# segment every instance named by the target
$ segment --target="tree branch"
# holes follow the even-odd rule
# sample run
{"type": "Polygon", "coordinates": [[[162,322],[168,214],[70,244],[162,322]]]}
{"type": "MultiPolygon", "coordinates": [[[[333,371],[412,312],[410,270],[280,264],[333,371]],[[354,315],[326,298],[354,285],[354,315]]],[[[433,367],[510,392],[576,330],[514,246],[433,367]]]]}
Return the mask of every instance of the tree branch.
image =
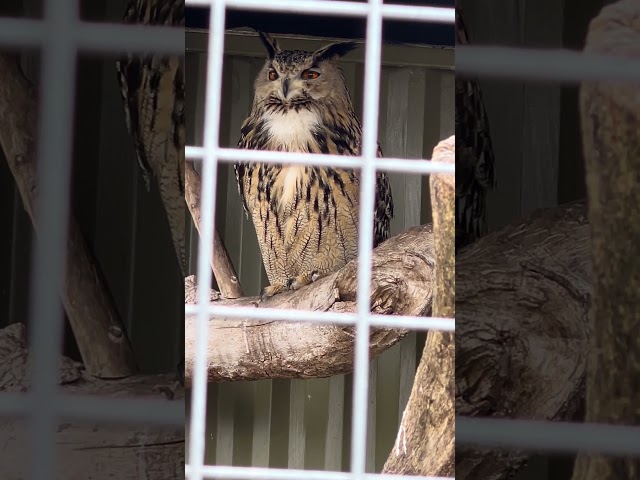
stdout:
{"type": "MultiPolygon", "coordinates": [[[[61,293],[62,301],[87,370],[93,375],[105,378],[124,377],[137,371],[132,348],[108,291],[98,273],[99,269],[72,214],[69,229],[69,236],[64,254],[66,259],[66,273],[61,293]]],[[[20,193],[24,207],[31,219],[37,234],[37,213],[35,208],[38,191],[36,174],[37,93],[22,74],[14,56],[0,52],[0,133],[0,142],[20,193]]]]}
{"type": "MultiPolygon", "coordinates": [[[[383,473],[430,476],[454,476],[455,445],[454,420],[454,372],[455,346],[453,334],[449,332],[429,331],[410,397],[404,412],[395,444],[383,469],[383,473]]],[[[455,177],[451,175],[430,175],[431,202],[433,206],[435,261],[433,316],[453,318],[455,310],[455,177]]],[[[433,160],[455,164],[455,136],[440,142],[434,149],[433,160]]]]}
{"type": "MultiPolygon", "coordinates": [[[[214,242],[212,247],[211,264],[214,275],[219,288],[223,296],[227,298],[239,298],[243,296],[242,288],[223,241],[214,227],[214,242]]],[[[199,174],[195,170],[192,164],[187,162],[185,168],[185,198],[197,231],[200,232],[200,224],[201,220],[200,205],[201,182],[199,174]]]]}
{"type": "MultiPolygon", "coordinates": [[[[51,478],[70,480],[92,479],[105,480],[116,478],[126,480],[164,480],[168,478],[181,478],[184,474],[184,428],[139,426],[129,425],[116,426],[84,421],[65,420],[58,429],[55,439],[55,445],[57,458],[55,472],[51,472],[51,478]]],[[[61,357],[58,383],[61,394],[159,400],[184,404],[184,390],[175,380],[175,375],[138,375],[118,380],[102,380],[87,374],[81,365],[65,357],[61,357]]],[[[25,325],[13,324],[0,330],[0,392],[21,393],[29,389],[28,360],[28,349],[25,325]]],[[[3,447],[0,465],[0,478],[17,480],[27,478],[30,452],[28,423],[22,418],[2,417],[0,421],[0,443],[3,447]]]]}
{"type": "MultiPolygon", "coordinates": [[[[640,337],[637,330],[640,325],[640,261],[637,243],[640,233],[640,191],[637,180],[640,169],[640,101],[637,83],[583,83],[580,94],[581,119],[589,200],[589,217],[592,237],[594,297],[590,315],[592,332],[586,382],[586,422],[635,425],[640,424],[640,411],[637,401],[640,395],[640,337]]],[[[623,0],[605,8],[590,24],[585,51],[596,54],[609,54],[636,60],[640,59],[640,4],[636,1],[623,0]]],[[[607,456],[583,452],[577,456],[573,476],[574,480],[592,480],[606,478],[635,479],[640,477],[640,458],[607,456]]]]}
{"type": "MultiPolygon", "coordinates": [[[[212,319],[210,323],[210,335],[208,351],[208,378],[211,382],[235,380],[253,380],[263,378],[300,378],[323,377],[351,372],[353,363],[354,327],[275,321],[263,321],[212,319]]],[[[373,251],[371,309],[378,314],[423,315],[430,313],[433,281],[433,232],[430,224],[413,228],[384,242],[373,251]]],[[[265,307],[320,311],[354,312],[357,288],[357,261],[352,261],[339,271],[297,291],[277,295],[259,305],[265,307]]],[[[377,355],[404,337],[406,331],[374,328],[371,335],[371,357],[377,355]]],[[[190,385],[195,355],[196,324],[194,318],[187,317],[185,328],[185,368],[186,386],[190,385]]],[[[256,306],[257,297],[234,300],[217,300],[217,304],[230,305],[256,306]]],[[[186,297],[188,302],[194,302],[195,292],[192,282],[187,282],[186,297]]]]}
{"type": "MultiPolygon", "coordinates": [[[[585,202],[578,202],[537,212],[484,237],[460,251],[456,257],[456,415],[547,420],[571,419],[580,405],[588,351],[589,326],[587,320],[591,291],[589,226],[587,222],[585,202]]],[[[532,452],[498,449],[477,449],[458,443],[456,450],[456,478],[496,480],[510,478],[530,456],[532,452]]]]}

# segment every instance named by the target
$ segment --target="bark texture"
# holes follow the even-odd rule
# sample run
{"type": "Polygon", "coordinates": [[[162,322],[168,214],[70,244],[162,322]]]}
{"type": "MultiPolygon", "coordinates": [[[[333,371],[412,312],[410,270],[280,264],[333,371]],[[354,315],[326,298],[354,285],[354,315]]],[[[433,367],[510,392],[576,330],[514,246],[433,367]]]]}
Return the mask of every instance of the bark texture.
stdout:
{"type": "MultiPolygon", "coordinates": [[[[120,427],[96,423],[65,420],[59,424],[56,437],[56,471],[50,477],[62,480],[108,480],[116,478],[126,480],[165,480],[169,478],[184,478],[184,429],[126,425],[120,427]]],[[[61,393],[77,395],[93,395],[105,397],[147,398],[184,403],[184,390],[175,380],[175,375],[139,375],[117,380],[102,380],[88,375],[81,365],[61,356],[59,384],[61,393]]],[[[23,324],[14,324],[0,330],[0,392],[24,393],[28,388],[27,364],[28,360],[26,329],[23,324]]],[[[7,480],[21,480],[27,477],[28,462],[35,460],[28,444],[29,424],[24,418],[0,418],[0,478],[7,480]]]]}
{"type": "MultiPolygon", "coordinates": [[[[208,378],[210,382],[270,378],[314,378],[346,373],[352,371],[355,334],[353,327],[276,321],[257,321],[213,318],[210,322],[210,333],[208,353],[208,378]]],[[[433,246],[433,230],[429,224],[410,229],[388,240],[373,251],[371,304],[373,312],[388,315],[394,314],[419,316],[430,314],[434,269],[433,246]]],[[[340,270],[297,291],[279,294],[258,305],[257,298],[247,297],[235,300],[217,300],[214,293],[211,299],[219,304],[320,311],[351,312],[356,311],[357,261],[352,261],[340,270]]],[[[382,352],[404,337],[406,330],[371,328],[371,358],[382,352]]],[[[195,318],[187,317],[185,328],[185,385],[190,386],[193,371],[196,328],[195,318]]],[[[186,287],[186,301],[193,304],[197,298],[193,281],[189,278],[186,287]]]]}
{"type": "MultiPolygon", "coordinates": [[[[574,414],[584,393],[584,380],[588,351],[591,278],[590,237],[585,201],[539,211],[486,236],[459,252],[456,258],[456,415],[547,420],[566,420],[574,414]]],[[[511,450],[477,450],[458,444],[456,455],[456,477],[462,479],[508,479],[531,456],[530,452],[511,450]]]]}
{"type": "MultiPolygon", "coordinates": [[[[116,310],[107,287],[98,273],[98,268],[75,219],[71,216],[66,251],[62,253],[66,259],[66,272],[61,293],[61,299],[87,370],[94,376],[105,378],[116,378],[130,375],[136,371],[136,365],[131,345],[116,310]]],[[[30,85],[20,70],[16,58],[6,53],[0,53],[0,142],[20,193],[23,204],[33,223],[36,233],[38,229],[38,216],[35,209],[38,193],[36,173],[37,91],[30,85]]]]}
{"type": "MultiPolygon", "coordinates": [[[[383,469],[384,473],[445,477],[454,476],[455,464],[454,362],[455,358],[455,346],[453,334],[449,332],[429,331],[410,397],[404,412],[394,447],[383,469]]],[[[451,175],[432,175],[430,179],[431,202],[433,206],[435,267],[434,297],[432,315],[453,318],[455,313],[455,177],[451,175]]],[[[455,163],[455,136],[438,143],[434,150],[433,159],[442,162],[455,163]]]]}
{"type": "MultiPolygon", "coordinates": [[[[216,229],[214,227],[214,240],[212,248],[211,265],[216,282],[223,296],[227,298],[239,298],[243,296],[243,291],[233,265],[223,242],[216,229]]],[[[187,163],[185,170],[185,198],[197,231],[200,232],[201,218],[200,210],[201,182],[199,174],[196,172],[192,164],[187,163]]]]}
{"type": "MultiPolygon", "coordinates": [[[[637,180],[640,173],[640,109],[639,84],[598,83],[582,85],[580,97],[581,116],[592,241],[594,295],[590,316],[592,335],[586,386],[586,420],[590,422],[635,425],[640,425],[640,309],[640,258],[638,254],[638,240],[640,236],[640,191],[637,180]]],[[[636,1],[623,0],[605,8],[591,23],[585,51],[640,59],[640,4],[636,1]]],[[[581,454],[577,459],[573,479],[578,480],[591,480],[607,478],[626,479],[640,479],[640,458],[618,458],[609,456],[581,454]]]]}

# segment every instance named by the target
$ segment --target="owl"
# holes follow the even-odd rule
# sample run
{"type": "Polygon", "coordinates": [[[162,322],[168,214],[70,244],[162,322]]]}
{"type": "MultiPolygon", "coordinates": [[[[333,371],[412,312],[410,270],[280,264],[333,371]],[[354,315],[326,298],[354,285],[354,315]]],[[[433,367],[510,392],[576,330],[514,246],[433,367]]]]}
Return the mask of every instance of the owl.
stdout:
{"type": "MultiPolygon", "coordinates": [[[[184,80],[182,60],[179,56],[130,54],[117,62],[117,74],[122,96],[128,130],[133,138],[141,173],[148,191],[151,186],[152,177],[156,181],[171,231],[175,252],[183,274],[186,270],[185,239],[186,228],[184,170],[185,165],[184,148],[185,142],[184,97],[184,80]]],[[[184,0],[132,0],[128,6],[124,19],[126,23],[173,26],[184,26],[184,0]]]]}
{"type": "MultiPolygon", "coordinates": [[[[455,243],[457,251],[486,233],[486,197],[489,190],[495,187],[494,166],[494,156],[488,120],[479,86],[474,79],[455,79],[455,87],[456,175],[456,236],[455,243]]],[[[456,44],[467,44],[467,33],[458,7],[456,7],[456,44]]]]}
{"type": "MultiPolygon", "coordinates": [[[[358,256],[359,170],[286,164],[265,164],[249,162],[235,165],[236,178],[245,213],[253,220],[269,284],[260,295],[264,299],[286,290],[296,290],[322,276],[338,269],[358,256]]],[[[280,49],[276,40],[264,33],[258,32],[267,52],[267,59],[255,81],[255,92],[251,113],[241,127],[240,149],[248,149],[355,156],[361,154],[361,124],[356,114],[341,70],[335,61],[356,47],[354,42],[333,43],[313,52],[280,49]]],[[[383,173],[377,172],[374,217],[374,247],[388,238],[393,209],[393,201],[388,177],[383,173]]],[[[383,155],[378,145],[378,157],[383,155]]]]}

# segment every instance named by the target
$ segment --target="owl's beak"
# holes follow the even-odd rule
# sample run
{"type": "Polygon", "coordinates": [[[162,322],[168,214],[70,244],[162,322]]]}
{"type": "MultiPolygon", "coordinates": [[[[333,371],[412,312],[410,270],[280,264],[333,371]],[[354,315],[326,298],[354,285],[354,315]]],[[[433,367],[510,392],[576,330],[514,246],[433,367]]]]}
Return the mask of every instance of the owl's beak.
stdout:
{"type": "Polygon", "coordinates": [[[285,78],[284,80],[283,78],[282,89],[284,98],[286,99],[288,95],[289,89],[289,82],[290,82],[289,78],[285,78]]]}

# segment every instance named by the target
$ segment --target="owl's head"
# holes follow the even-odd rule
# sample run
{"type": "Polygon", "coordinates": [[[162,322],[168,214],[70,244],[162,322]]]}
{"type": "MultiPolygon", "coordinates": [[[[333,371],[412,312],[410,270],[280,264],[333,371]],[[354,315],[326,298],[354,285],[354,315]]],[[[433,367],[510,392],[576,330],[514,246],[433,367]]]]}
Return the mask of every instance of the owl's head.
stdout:
{"type": "Polygon", "coordinates": [[[255,82],[255,101],[280,109],[291,107],[298,107],[313,103],[320,103],[324,100],[331,98],[336,101],[351,103],[342,72],[335,60],[352,50],[358,45],[354,42],[340,42],[330,44],[314,52],[310,52],[298,50],[282,50],[275,39],[262,32],[258,32],[261,39],[268,53],[268,57],[255,82]]]}

